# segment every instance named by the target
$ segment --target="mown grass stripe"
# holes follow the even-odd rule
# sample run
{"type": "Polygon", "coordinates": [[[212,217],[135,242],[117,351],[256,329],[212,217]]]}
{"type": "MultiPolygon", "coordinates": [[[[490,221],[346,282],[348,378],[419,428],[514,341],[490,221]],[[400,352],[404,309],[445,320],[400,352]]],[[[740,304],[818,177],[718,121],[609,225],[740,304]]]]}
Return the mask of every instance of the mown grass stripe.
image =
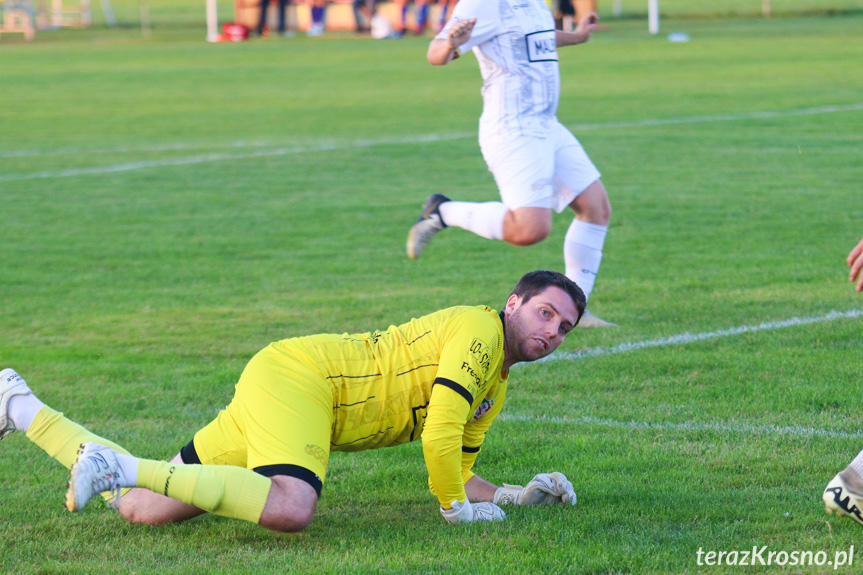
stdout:
{"type": "MultiPolygon", "coordinates": [[[[254,158],[292,155],[315,152],[365,148],[382,145],[394,145],[446,141],[476,137],[472,131],[440,134],[423,134],[404,137],[361,140],[342,143],[330,142],[298,146],[268,148],[272,145],[262,141],[240,142],[229,142],[215,148],[240,149],[249,147],[262,148],[251,152],[202,154],[188,157],[135,162],[104,166],[12,174],[0,174],[0,181],[14,181],[96,175],[144,169],[254,158]]],[[[611,129],[649,127],[668,125],[765,119],[858,111],[863,110],[863,102],[841,105],[831,105],[785,110],[770,110],[731,114],[706,115],[647,119],[632,121],[572,125],[571,129],[576,132],[611,129]]],[[[106,153],[159,152],[192,149],[213,148],[211,144],[169,143],[137,148],[126,146],[93,150],[66,148],[51,150],[13,150],[0,153],[0,158],[37,156],[93,152],[106,153]]]]}

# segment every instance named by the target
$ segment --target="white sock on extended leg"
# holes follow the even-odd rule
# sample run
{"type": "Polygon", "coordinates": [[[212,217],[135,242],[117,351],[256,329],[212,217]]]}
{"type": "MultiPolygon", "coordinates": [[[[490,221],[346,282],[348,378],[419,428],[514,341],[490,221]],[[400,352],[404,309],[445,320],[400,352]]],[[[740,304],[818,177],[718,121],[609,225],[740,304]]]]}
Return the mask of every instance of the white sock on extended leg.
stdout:
{"type": "Polygon", "coordinates": [[[8,416],[11,420],[17,430],[25,432],[28,430],[33,420],[38,413],[45,405],[42,401],[37,398],[33,393],[25,395],[15,395],[10,398],[7,407],[8,416]]]}
{"type": "Polygon", "coordinates": [[[863,479],[863,451],[861,451],[848,466],[856,473],[859,478],[863,479]]]}
{"type": "Polygon", "coordinates": [[[504,218],[509,209],[502,202],[487,202],[483,203],[454,201],[449,201],[441,204],[439,209],[444,223],[448,226],[460,227],[488,239],[503,240],[503,228],[504,218]]]}
{"type": "Polygon", "coordinates": [[[576,283],[583,291],[588,299],[593,289],[602,258],[604,242],[608,227],[584,222],[574,218],[565,236],[564,245],[565,275],[576,283]]]}
{"type": "Polygon", "coordinates": [[[115,456],[122,472],[124,481],[122,483],[122,487],[134,487],[137,485],[138,465],[138,458],[131,455],[120,453],[116,453],[115,456]]]}

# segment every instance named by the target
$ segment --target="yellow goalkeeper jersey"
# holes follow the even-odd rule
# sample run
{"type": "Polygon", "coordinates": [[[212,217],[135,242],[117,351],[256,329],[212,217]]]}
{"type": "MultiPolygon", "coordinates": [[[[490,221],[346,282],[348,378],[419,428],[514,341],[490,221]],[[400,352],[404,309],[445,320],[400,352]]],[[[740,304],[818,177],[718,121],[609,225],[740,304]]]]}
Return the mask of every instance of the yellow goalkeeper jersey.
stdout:
{"type": "Polygon", "coordinates": [[[502,374],[504,335],[502,315],[487,306],[458,306],[445,309],[386,330],[360,334],[320,335],[297,338],[291,342],[301,348],[333,386],[334,394],[331,451],[353,451],[398,445],[421,438],[431,489],[446,508],[454,499],[465,501],[464,485],[473,475],[471,469],[487,431],[503,406],[508,373],[502,374]]]}

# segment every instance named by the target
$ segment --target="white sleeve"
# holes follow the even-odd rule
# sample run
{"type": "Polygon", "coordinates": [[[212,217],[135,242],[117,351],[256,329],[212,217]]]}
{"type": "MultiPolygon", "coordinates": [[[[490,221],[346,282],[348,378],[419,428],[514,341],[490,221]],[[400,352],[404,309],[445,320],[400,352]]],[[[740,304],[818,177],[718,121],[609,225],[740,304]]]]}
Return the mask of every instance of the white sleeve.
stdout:
{"type": "Polygon", "coordinates": [[[452,16],[441,31],[435,38],[447,39],[450,28],[455,21],[477,19],[469,39],[466,43],[459,47],[459,52],[463,54],[469,51],[474,47],[485,42],[501,33],[499,1],[491,0],[459,0],[453,12],[452,16]]]}

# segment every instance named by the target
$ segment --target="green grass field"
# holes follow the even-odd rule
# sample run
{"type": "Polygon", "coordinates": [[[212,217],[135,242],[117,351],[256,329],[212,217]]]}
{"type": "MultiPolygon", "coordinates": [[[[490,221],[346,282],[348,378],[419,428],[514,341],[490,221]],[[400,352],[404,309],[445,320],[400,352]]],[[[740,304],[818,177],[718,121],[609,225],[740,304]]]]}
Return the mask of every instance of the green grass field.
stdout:
{"type": "MultiPolygon", "coordinates": [[[[515,368],[504,418],[491,431],[475,471],[493,482],[524,483],[539,471],[561,470],[572,479],[580,498],[576,509],[511,509],[505,523],[454,527],[444,523],[428,490],[420,445],[333,457],[316,521],[300,535],[275,534],[250,524],[210,516],[166,527],[133,526],[96,502],[74,516],[61,508],[68,473],[19,433],[0,443],[0,573],[684,573],[826,573],[833,567],[710,567],[697,564],[697,550],[823,551],[829,560],[862,540],[860,526],[826,516],[819,498],[826,483],[863,448],[863,325],[863,297],[848,284],[844,257],[863,234],[863,51],[860,3],[842,2],[838,15],[666,20],[661,35],[651,38],[642,19],[609,20],[589,44],[560,51],[563,89],[559,117],[578,136],[603,174],[615,211],[591,308],[621,327],[602,331],[575,330],[556,361],[515,368]],[[667,42],[672,31],[689,33],[690,43],[667,42]],[[785,327],[792,318],[816,318],[785,327]],[[689,333],[683,343],[662,342],[689,333]]],[[[207,45],[202,23],[155,28],[147,39],[133,26],[39,33],[34,44],[6,34],[0,40],[0,367],[15,367],[48,404],[142,457],[169,458],[228,401],[246,360],[272,340],[318,332],[369,331],[457,303],[501,305],[518,276],[535,268],[562,269],[561,243],[570,215],[556,215],[553,236],[533,248],[516,248],[447,229],[418,262],[404,257],[404,237],[426,195],[440,191],[462,199],[495,200],[498,195],[475,142],[481,79],[472,55],[439,70],[424,63],[427,37],[378,42],[348,35],[207,45]]],[[[190,15],[200,3],[183,0],[176,13],[190,15]]],[[[863,556],[836,570],[859,573],[863,556]]]]}

